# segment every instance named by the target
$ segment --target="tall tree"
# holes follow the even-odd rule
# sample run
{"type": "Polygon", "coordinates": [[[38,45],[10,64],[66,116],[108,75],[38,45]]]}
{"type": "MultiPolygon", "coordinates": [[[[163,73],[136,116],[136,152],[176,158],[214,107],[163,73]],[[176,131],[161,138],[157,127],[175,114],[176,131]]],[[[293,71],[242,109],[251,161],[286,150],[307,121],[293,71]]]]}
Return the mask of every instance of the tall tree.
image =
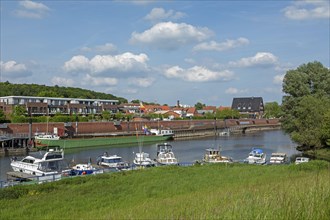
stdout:
{"type": "Polygon", "coordinates": [[[330,106],[330,70],[322,65],[320,62],[311,62],[313,63],[304,64],[293,70],[289,70],[284,77],[283,86],[283,91],[287,94],[283,98],[282,105],[283,115],[282,126],[285,131],[289,133],[292,139],[299,144],[311,148],[318,148],[324,146],[328,137],[328,136],[323,133],[328,129],[325,125],[327,116],[330,106]]]}

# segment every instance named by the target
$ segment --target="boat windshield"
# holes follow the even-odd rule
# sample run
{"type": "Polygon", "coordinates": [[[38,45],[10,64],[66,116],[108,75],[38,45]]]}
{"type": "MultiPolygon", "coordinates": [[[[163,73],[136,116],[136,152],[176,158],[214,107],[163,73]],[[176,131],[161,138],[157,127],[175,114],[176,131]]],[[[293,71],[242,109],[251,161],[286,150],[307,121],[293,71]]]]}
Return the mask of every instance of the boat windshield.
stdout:
{"type": "Polygon", "coordinates": [[[39,170],[47,172],[52,171],[59,171],[67,168],[68,167],[66,163],[63,161],[51,161],[47,162],[43,162],[39,163],[38,168],[39,170]]]}
{"type": "Polygon", "coordinates": [[[122,162],[121,158],[113,158],[111,159],[104,159],[104,162],[107,163],[117,163],[122,162]]]}

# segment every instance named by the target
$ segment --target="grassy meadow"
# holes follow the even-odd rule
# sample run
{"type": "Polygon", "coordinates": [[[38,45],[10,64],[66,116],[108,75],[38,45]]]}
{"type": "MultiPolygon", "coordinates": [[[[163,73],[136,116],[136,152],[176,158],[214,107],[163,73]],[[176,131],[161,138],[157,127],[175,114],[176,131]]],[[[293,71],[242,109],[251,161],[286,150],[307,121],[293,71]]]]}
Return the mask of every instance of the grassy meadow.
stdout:
{"type": "Polygon", "coordinates": [[[308,163],[297,165],[282,165],[264,166],[240,164],[230,164],[198,165],[190,167],[158,167],[141,170],[76,177],[51,183],[36,185],[16,186],[0,190],[0,219],[156,219],[300,219],[329,219],[330,213],[330,163],[323,161],[312,161],[308,163]]]}

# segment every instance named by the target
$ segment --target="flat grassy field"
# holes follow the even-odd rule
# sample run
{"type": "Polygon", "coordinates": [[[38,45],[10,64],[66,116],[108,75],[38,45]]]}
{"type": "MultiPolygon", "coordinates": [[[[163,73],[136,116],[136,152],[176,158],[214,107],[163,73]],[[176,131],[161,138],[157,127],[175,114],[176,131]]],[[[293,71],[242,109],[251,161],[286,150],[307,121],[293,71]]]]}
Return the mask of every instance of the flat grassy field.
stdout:
{"type": "Polygon", "coordinates": [[[323,161],[312,161],[308,163],[297,165],[282,165],[264,166],[240,164],[231,164],[197,165],[190,167],[158,167],[141,170],[103,174],[71,178],[51,183],[36,185],[16,186],[0,190],[0,219],[140,219],[297,219],[301,220],[306,219],[329,219],[330,213],[330,163],[323,161]]]}

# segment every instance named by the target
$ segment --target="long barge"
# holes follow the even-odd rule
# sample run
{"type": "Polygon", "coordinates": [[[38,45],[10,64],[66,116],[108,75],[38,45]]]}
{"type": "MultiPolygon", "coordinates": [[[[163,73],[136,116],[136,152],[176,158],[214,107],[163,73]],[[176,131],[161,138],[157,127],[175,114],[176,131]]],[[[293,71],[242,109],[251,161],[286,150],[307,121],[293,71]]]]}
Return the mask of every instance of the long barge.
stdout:
{"type": "Polygon", "coordinates": [[[54,146],[58,146],[65,149],[77,148],[90,147],[99,146],[116,145],[133,144],[137,144],[137,145],[142,142],[144,143],[147,142],[152,142],[165,141],[169,140],[173,138],[172,136],[168,136],[146,135],[142,135],[137,138],[136,136],[122,136],[106,137],[84,138],[63,139],[55,140],[38,140],[38,142],[36,142],[36,147],[39,148],[49,147],[54,146]]]}

